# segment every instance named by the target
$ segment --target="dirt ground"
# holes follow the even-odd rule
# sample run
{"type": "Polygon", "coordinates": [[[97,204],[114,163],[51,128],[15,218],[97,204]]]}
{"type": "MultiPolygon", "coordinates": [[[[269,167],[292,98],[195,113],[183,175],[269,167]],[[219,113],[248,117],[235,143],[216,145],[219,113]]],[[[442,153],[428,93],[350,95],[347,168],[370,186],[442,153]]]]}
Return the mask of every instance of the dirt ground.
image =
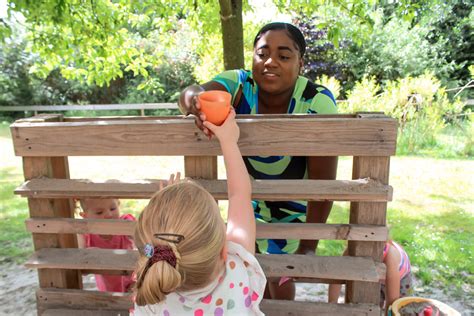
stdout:
{"type": "MultiPolygon", "coordinates": [[[[20,265],[8,263],[0,265],[0,315],[36,315],[35,294],[35,290],[38,286],[36,270],[27,269],[20,265]]],[[[469,302],[462,299],[454,299],[449,297],[440,289],[434,289],[434,293],[429,293],[419,287],[415,286],[416,291],[418,287],[418,292],[423,291],[419,296],[428,297],[439,300],[449,305],[459,311],[463,315],[473,315],[474,307],[474,302],[469,302]]],[[[297,300],[302,301],[314,301],[325,302],[327,298],[327,285],[302,283],[297,285],[296,294],[297,300]]],[[[86,276],[84,279],[84,287],[92,289],[95,287],[93,276],[86,276]]]]}

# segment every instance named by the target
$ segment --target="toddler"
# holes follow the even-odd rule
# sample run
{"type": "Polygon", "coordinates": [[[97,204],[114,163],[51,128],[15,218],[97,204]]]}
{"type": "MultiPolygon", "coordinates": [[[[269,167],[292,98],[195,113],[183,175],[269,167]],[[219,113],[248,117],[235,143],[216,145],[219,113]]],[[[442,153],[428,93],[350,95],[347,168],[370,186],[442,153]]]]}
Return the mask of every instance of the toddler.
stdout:
{"type": "MultiPolygon", "coordinates": [[[[409,296],[413,293],[411,267],[409,259],[407,254],[399,244],[394,241],[390,240],[386,242],[383,253],[383,262],[386,266],[386,275],[385,279],[381,280],[381,301],[379,305],[387,307],[391,305],[395,300],[401,297],[409,296]]],[[[337,303],[341,288],[341,284],[329,284],[329,290],[328,301],[331,303],[337,303]]],[[[347,248],[343,254],[347,256],[347,248]]]]}
{"type": "MultiPolygon", "coordinates": [[[[117,199],[104,199],[88,198],[79,200],[82,211],[78,214],[82,217],[90,219],[119,219],[136,221],[132,214],[120,215],[120,201],[117,199]]],[[[84,234],[79,236],[78,243],[80,248],[91,248],[93,247],[107,249],[133,249],[134,245],[130,236],[122,235],[108,235],[84,234]]],[[[97,287],[99,291],[126,292],[130,290],[133,283],[132,276],[110,275],[95,274],[95,278],[97,287]]]]}
{"type": "Polygon", "coordinates": [[[263,315],[259,308],[266,284],[266,279],[262,270],[254,255],[256,227],[251,200],[251,183],[237,143],[239,136],[239,129],[235,120],[235,113],[233,108],[224,124],[219,127],[204,121],[205,126],[218,138],[223,153],[227,176],[228,196],[229,203],[227,227],[221,217],[217,203],[211,195],[199,185],[190,181],[183,181],[170,185],[156,193],[139,217],[134,238],[140,253],[136,274],[137,278],[136,289],[135,315],[263,315]]]}

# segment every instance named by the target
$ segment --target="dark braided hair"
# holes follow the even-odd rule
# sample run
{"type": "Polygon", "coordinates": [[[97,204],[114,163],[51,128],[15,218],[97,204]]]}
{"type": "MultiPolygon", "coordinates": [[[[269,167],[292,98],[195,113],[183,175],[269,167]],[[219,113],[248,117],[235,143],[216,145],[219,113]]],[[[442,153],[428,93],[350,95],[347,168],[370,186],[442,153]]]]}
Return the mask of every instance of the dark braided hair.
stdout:
{"type": "Polygon", "coordinates": [[[255,46],[259,39],[267,32],[271,30],[286,30],[289,36],[295,43],[299,49],[301,58],[303,57],[306,49],[306,42],[303,35],[299,29],[295,26],[289,23],[281,22],[273,22],[268,24],[267,24],[260,29],[256,36],[254,40],[253,46],[255,46]]]}

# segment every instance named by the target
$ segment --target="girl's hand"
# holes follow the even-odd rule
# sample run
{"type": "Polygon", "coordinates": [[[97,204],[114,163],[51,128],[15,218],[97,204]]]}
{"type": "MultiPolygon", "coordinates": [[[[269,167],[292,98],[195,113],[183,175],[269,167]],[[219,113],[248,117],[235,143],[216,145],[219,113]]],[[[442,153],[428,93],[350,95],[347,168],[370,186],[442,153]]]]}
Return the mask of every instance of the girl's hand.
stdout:
{"type": "Polygon", "coordinates": [[[206,128],[213,134],[218,138],[219,142],[223,143],[224,142],[228,142],[237,143],[238,139],[239,139],[240,131],[235,119],[236,114],[234,108],[231,107],[229,114],[224,122],[221,126],[217,126],[208,121],[204,120],[203,124],[205,128],[206,128]]]}

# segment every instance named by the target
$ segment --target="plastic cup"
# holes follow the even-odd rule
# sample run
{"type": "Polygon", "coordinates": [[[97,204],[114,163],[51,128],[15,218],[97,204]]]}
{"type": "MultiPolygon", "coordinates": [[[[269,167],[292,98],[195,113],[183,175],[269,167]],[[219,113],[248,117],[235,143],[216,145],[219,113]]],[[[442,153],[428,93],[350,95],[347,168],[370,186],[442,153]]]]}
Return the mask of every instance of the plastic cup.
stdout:
{"type": "Polygon", "coordinates": [[[206,120],[216,125],[220,125],[224,122],[228,115],[230,111],[231,101],[231,94],[227,92],[218,90],[212,90],[210,91],[206,91],[198,95],[199,102],[201,107],[201,112],[206,115],[206,120]]]}

